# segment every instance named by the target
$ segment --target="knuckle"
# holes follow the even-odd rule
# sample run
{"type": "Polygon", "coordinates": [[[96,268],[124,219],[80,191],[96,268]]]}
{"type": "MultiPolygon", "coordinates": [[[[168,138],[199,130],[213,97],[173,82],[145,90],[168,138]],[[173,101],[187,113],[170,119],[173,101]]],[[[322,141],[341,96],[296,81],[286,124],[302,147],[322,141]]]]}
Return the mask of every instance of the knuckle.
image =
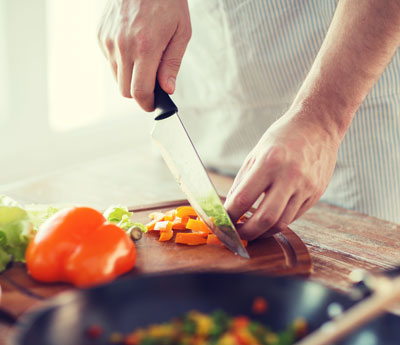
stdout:
{"type": "Polygon", "coordinates": [[[129,48],[129,42],[125,35],[121,33],[119,33],[116,40],[117,45],[118,49],[119,50],[121,55],[124,55],[127,51],[129,48]]]}
{"type": "Polygon", "coordinates": [[[192,35],[192,29],[190,24],[183,30],[182,35],[182,39],[186,41],[187,42],[191,39],[192,35]]]}
{"type": "Polygon", "coordinates": [[[256,220],[259,225],[263,227],[269,227],[275,224],[277,220],[277,217],[271,212],[262,212],[258,215],[256,220]]]}
{"type": "Polygon", "coordinates": [[[179,72],[178,71],[181,65],[181,59],[175,58],[171,58],[169,59],[163,60],[163,62],[167,68],[175,72],[179,72]]]}
{"type": "Polygon", "coordinates": [[[289,166],[288,167],[288,176],[289,178],[295,180],[304,177],[306,182],[309,179],[305,177],[304,170],[301,163],[295,162],[291,162],[289,166]]]}
{"type": "Polygon", "coordinates": [[[243,210],[245,210],[251,206],[251,202],[249,197],[247,193],[242,191],[237,193],[233,200],[233,206],[238,209],[243,210]]]}
{"type": "Polygon", "coordinates": [[[144,55],[148,55],[152,50],[152,42],[148,35],[146,33],[140,32],[135,37],[135,48],[139,56],[144,55]]]}
{"type": "Polygon", "coordinates": [[[265,156],[264,160],[267,165],[272,167],[277,166],[281,164],[284,162],[286,155],[285,150],[279,147],[272,147],[265,156]]]}
{"type": "Polygon", "coordinates": [[[147,100],[150,95],[149,92],[146,91],[142,89],[134,88],[131,93],[132,97],[137,101],[140,103],[146,100],[147,100]]]}
{"type": "Polygon", "coordinates": [[[120,92],[123,97],[128,98],[132,98],[132,96],[130,92],[124,88],[120,88],[120,92]]]}
{"type": "Polygon", "coordinates": [[[104,45],[106,49],[110,52],[113,51],[114,47],[114,42],[110,37],[106,37],[104,40],[104,45]]]}

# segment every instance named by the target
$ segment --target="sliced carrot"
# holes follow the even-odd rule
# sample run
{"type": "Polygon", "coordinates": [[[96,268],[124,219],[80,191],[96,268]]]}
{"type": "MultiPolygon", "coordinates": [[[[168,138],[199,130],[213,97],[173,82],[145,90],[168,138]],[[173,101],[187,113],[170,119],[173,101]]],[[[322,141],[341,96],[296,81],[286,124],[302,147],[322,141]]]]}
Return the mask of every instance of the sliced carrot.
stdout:
{"type": "Polygon", "coordinates": [[[189,216],[183,216],[185,217],[181,217],[181,222],[185,227],[186,228],[187,223],[190,218],[189,216]]]}
{"type": "Polygon", "coordinates": [[[164,213],[160,212],[154,212],[150,214],[149,213],[149,218],[153,220],[152,221],[146,224],[147,230],[149,231],[153,231],[156,223],[164,220],[164,213]]]}
{"type": "Polygon", "coordinates": [[[211,245],[215,245],[224,246],[224,244],[219,240],[217,236],[213,234],[209,234],[207,238],[207,244],[211,245]]]}
{"type": "Polygon", "coordinates": [[[183,207],[178,207],[177,210],[176,216],[182,218],[186,216],[192,217],[196,217],[198,216],[194,209],[190,206],[181,206],[183,207]]]}
{"type": "Polygon", "coordinates": [[[159,221],[163,220],[163,219],[165,215],[163,212],[152,212],[154,213],[150,213],[149,216],[150,219],[159,221]]]}
{"type": "MultiPolygon", "coordinates": [[[[212,245],[217,245],[224,246],[224,244],[219,240],[217,236],[213,234],[209,234],[207,238],[207,244],[212,245]]],[[[248,244],[248,241],[246,240],[241,240],[245,248],[248,244]]]]}
{"type": "Polygon", "coordinates": [[[149,231],[153,231],[156,223],[159,221],[157,220],[152,220],[152,221],[146,224],[147,230],[149,231]]]}
{"type": "Polygon", "coordinates": [[[173,236],[173,231],[171,230],[169,231],[161,231],[160,234],[159,241],[169,241],[173,236]]]}
{"type": "Polygon", "coordinates": [[[201,234],[193,233],[177,233],[175,239],[175,243],[185,244],[190,245],[196,245],[205,244],[207,243],[207,239],[201,234]]]}
{"type": "Polygon", "coordinates": [[[175,210],[177,209],[173,209],[171,210],[170,210],[165,213],[164,220],[173,221],[175,219],[177,211],[175,210]]]}
{"type": "Polygon", "coordinates": [[[155,224],[154,229],[156,231],[171,231],[172,229],[172,222],[168,221],[160,221],[155,224]]]}
{"type": "Polygon", "coordinates": [[[199,232],[205,234],[213,233],[211,231],[205,223],[201,220],[189,219],[187,225],[186,223],[186,228],[195,232],[199,232]]]}
{"type": "Polygon", "coordinates": [[[175,218],[172,223],[173,223],[172,228],[174,230],[185,230],[186,228],[185,224],[182,223],[182,219],[179,217],[175,217],[175,218]]]}

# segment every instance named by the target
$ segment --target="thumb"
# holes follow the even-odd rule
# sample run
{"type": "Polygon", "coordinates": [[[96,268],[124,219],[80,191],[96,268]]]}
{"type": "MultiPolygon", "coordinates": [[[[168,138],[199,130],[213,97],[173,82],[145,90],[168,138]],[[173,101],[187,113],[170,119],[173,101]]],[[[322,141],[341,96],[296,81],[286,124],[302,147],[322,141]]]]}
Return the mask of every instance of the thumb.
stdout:
{"type": "Polygon", "coordinates": [[[169,94],[172,94],[175,90],[175,84],[176,78],[180,68],[182,60],[184,54],[189,40],[179,36],[175,35],[169,43],[162,56],[158,71],[158,80],[160,84],[161,88],[169,94]]]}

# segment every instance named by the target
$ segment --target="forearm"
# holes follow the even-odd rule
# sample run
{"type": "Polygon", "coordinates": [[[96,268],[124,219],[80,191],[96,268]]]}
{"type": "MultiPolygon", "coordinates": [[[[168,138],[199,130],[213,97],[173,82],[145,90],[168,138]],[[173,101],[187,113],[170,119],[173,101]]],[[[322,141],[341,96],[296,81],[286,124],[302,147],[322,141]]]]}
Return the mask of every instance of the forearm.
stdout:
{"type": "Polygon", "coordinates": [[[357,1],[349,0],[340,0],[333,19],[325,39],[312,67],[293,103],[291,113],[298,117],[304,117],[320,125],[331,135],[341,141],[350,124],[355,112],[374,84],[390,61],[399,46],[400,40],[400,0],[361,0],[357,1]]]}

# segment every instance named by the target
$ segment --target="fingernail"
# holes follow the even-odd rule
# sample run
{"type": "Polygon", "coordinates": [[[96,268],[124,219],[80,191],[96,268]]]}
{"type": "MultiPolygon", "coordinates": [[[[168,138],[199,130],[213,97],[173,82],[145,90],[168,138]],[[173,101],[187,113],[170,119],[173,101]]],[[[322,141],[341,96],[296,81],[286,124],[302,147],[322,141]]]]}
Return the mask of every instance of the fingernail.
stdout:
{"type": "Polygon", "coordinates": [[[175,88],[175,80],[177,80],[173,77],[169,77],[168,80],[167,84],[169,92],[172,93],[174,92],[175,88]]]}

